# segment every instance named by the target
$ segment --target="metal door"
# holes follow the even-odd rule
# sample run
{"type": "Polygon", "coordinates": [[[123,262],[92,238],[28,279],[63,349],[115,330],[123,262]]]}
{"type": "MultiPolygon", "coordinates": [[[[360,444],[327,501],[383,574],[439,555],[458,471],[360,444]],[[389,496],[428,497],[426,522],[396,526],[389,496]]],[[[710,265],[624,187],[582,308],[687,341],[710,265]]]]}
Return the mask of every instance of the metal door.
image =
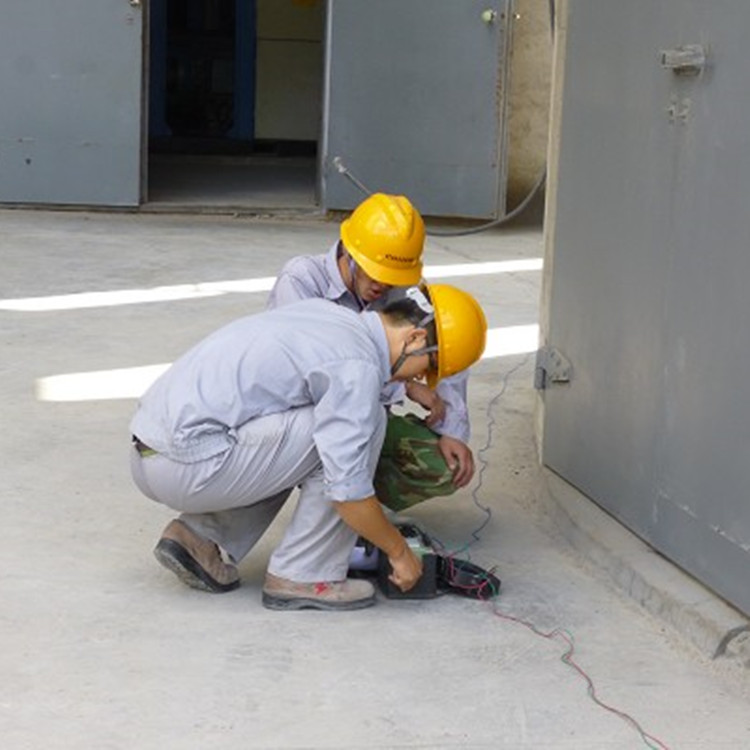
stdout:
{"type": "Polygon", "coordinates": [[[750,24],[750,4],[742,0],[706,4],[703,0],[675,0],[603,3],[598,0],[576,0],[568,5],[559,159],[555,184],[554,266],[549,303],[548,344],[572,366],[569,384],[551,384],[545,392],[543,461],[654,546],[745,612],[750,613],[750,401],[745,395],[750,356],[745,337],[750,329],[750,258],[747,225],[750,197],[750,99],[747,95],[750,59],[745,37],[750,24]]]}
{"type": "Polygon", "coordinates": [[[114,205],[138,205],[140,196],[141,128],[142,12],[140,0],[70,0],[64,3],[51,3],[47,0],[4,0],[0,25],[0,89],[4,98],[0,107],[0,203],[23,203],[114,205]]]}
{"type": "Polygon", "coordinates": [[[325,209],[350,209],[362,200],[363,193],[335,167],[339,163],[371,190],[407,194],[426,215],[493,218],[504,213],[506,168],[504,116],[506,105],[507,0],[328,0],[326,72],[321,168],[321,197],[325,209]]]}

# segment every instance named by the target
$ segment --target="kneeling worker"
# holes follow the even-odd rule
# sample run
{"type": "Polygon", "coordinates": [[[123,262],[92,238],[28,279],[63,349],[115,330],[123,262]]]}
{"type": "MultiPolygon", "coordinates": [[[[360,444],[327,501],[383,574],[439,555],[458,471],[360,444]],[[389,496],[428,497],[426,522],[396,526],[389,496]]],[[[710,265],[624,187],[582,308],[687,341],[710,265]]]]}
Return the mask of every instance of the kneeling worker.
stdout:
{"type": "MultiPolygon", "coordinates": [[[[340,226],[340,237],[327,254],[298,256],[288,261],[281,270],[268,298],[268,307],[273,308],[311,298],[321,298],[356,311],[371,309],[392,287],[419,285],[422,281],[422,258],[426,232],[422,216],[406,196],[377,193],[366,198],[340,226]]],[[[474,460],[469,444],[470,429],[467,402],[468,371],[444,378],[433,390],[421,382],[389,383],[380,396],[385,405],[401,404],[408,398],[430,412],[424,420],[411,413],[403,416],[390,413],[383,447],[374,480],[378,500],[392,510],[399,512],[432,497],[450,495],[469,484],[474,474],[474,460]]]]}
{"type": "Polygon", "coordinates": [[[393,583],[405,591],[412,587],[421,576],[421,562],[383,512],[373,490],[373,478],[386,428],[386,412],[380,401],[381,388],[390,380],[407,381],[426,376],[430,384],[469,367],[481,357],[486,337],[486,319],[474,297],[447,284],[393,289],[377,310],[356,313],[323,300],[309,300],[236,320],[208,336],[176,361],[143,395],[130,425],[133,436],[131,467],[134,482],[145,495],[182,513],[164,531],[154,551],[158,560],[188,585],[211,592],[224,592],[239,587],[238,564],[258,541],[295,487],[301,487],[296,508],[279,544],[270,558],[263,588],[263,605],[273,609],[357,609],[374,604],[374,588],[370,581],[347,579],[349,557],[359,535],[381,549],[391,563],[393,583]]]}

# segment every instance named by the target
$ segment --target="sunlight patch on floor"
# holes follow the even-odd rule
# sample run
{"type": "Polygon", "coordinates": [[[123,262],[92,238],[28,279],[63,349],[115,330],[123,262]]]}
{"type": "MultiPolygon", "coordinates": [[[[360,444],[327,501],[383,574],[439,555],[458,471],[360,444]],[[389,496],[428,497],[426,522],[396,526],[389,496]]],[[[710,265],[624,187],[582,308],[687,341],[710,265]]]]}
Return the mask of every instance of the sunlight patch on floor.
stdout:
{"type": "MultiPolygon", "coordinates": [[[[247,279],[163,286],[146,289],[114,290],[0,300],[0,310],[23,312],[46,312],[183,300],[217,296],[227,294],[268,292],[273,286],[276,276],[247,279]]],[[[495,262],[454,264],[427,266],[423,269],[425,278],[430,281],[445,278],[519,272],[537,271],[542,268],[542,258],[530,258],[495,262]]]]}
{"type": "MultiPolygon", "coordinates": [[[[154,380],[168,368],[170,364],[155,365],[54,375],[36,380],[35,391],[38,400],[56,402],[125,399],[136,399],[147,389],[154,380]]],[[[487,344],[483,359],[489,359],[534,351],[537,347],[538,333],[538,325],[526,325],[492,329],[488,331],[487,344]]]]}

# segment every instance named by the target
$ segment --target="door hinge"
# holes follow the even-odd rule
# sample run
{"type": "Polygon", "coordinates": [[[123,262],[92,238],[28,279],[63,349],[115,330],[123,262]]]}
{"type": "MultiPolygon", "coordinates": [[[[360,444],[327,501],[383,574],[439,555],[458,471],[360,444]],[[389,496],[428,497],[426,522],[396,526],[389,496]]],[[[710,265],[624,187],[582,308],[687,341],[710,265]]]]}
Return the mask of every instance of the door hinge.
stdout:
{"type": "Polygon", "coordinates": [[[539,390],[545,390],[550,384],[570,382],[572,373],[572,367],[569,361],[555,348],[548,345],[537,350],[534,381],[534,387],[539,390]]]}

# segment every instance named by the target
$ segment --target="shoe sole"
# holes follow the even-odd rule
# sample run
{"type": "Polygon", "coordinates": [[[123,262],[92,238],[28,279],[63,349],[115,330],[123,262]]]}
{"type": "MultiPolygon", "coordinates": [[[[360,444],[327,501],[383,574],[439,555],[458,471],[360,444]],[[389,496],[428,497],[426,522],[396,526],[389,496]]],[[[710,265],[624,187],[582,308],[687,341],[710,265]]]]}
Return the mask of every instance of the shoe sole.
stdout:
{"type": "Polygon", "coordinates": [[[286,598],[263,592],[262,599],[263,606],[271,610],[288,611],[309,609],[329,611],[348,611],[366,608],[375,604],[375,595],[367,598],[353,601],[337,602],[331,602],[312,598],[296,597],[286,598]]]}
{"type": "Polygon", "coordinates": [[[223,584],[217,581],[204,570],[182,545],[172,539],[161,539],[154,549],[154,555],[160,564],[178,576],[181,581],[192,588],[212,593],[225,593],[237,589],[240,584],[239,580],[228,584],[223,584]]]}

